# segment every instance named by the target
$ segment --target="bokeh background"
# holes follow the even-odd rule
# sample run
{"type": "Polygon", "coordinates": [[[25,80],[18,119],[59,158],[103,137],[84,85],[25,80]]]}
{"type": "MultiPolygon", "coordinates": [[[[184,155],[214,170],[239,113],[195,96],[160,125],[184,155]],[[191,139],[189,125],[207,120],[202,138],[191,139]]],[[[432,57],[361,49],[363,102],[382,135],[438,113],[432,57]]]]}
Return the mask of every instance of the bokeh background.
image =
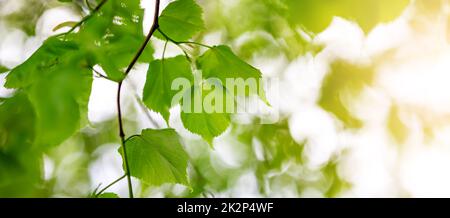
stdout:
{"type": "MultiPolygon", "coordinates": [[[[261,124],[259,115],[237,116],[227,132],[215,140],[213,149],[199,137],[186,131],[174,112],[169,124],[181,134],[190,157],[189,174],[192,189],[179,185],[147,186],[134,180],[135,188],[141,197],[450,197],[450,6],[447,0],[415,0],[393,21],[382,23],[368,31],[353,21],[335,16],[319,35],[294,26],[287,14],[302,13],[301,8],[296,8],[295,0],[197,0],[203,8],[207,29],[195,39],[209,45],[229,44],[237,54],[262,71],[265,77],[279,82],[275,93],[269,93],[269,101],[280,113],[279,121],[273,124],[261,124]]],[[[117,130],[115,103],[117,84],[95,76],[89,104],[89,125],[59,146],[52,149],[30,166],[15,164],[0,156],[0,196],[33,197],[87,197],[99,185],[106,185],[123,175],[121,156],[116,152],[120,145],[117,130]]],[[[54,31],[54,27],[65,21],[78,21],[85,12],[74,4],[66,4],[51,0],[0,0],[0,65],[12,68],[26,60],[49,36],[64,32],[67,28],[54,31]]],[[[166,124],[159,115],[147,110],[139,102],[148,65],[140,64],[130,75],[125,84],[125,125],[129,136],[145,128],[164,128],[166,124]]],[[[146,16],[144,25],[147,32],[152,22],[153,0],[141,0],[146,16]]],[[[15,91],[3,88],[6,72],[0,75],[0,98],[10,97],[15,91]]],[[[126,180],[109,189],[123,197],[127,196],[126,180]]],[[[155,57],[160,57],[164,43],[154,38],[155,57]]],[[[179,55],[177,48],[169,46],[166,57],[179,55]]],[[[373,10],[368,6],[360,10],[373,10]]]]}

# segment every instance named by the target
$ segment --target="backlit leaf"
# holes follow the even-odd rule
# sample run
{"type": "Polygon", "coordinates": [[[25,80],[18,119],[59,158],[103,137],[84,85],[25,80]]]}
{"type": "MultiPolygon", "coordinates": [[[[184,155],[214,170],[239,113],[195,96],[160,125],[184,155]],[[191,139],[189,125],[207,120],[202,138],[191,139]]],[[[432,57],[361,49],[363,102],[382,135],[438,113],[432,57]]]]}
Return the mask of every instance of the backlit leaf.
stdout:
{"type": "Polygon", "coordinates": [[[132,137],[126,141],[127,152],[131,175],[142,180],[146,184],[158,186],[167,183],[177,183],[185,185],[188,185],[187,172],[186,173],[187,168],[188,156],[180,142],[180,138],[176,132],[172,129],[157,130],[147,129],[142,131],[141,135],[132,137]]]}
{"type": "Polygon", "coordinates": [[[173,82],[178,79],[184,79],[192,85],[193,77],[189,61],[183,56],[178,56],[173,58],[169,58],[162,60],[156,60],[150,63],[143,95],[143,100],[147,107],[161,114],[168,123],[170,115],[169,111],[172,106],[172,101],[175,95],[179,92],[184,92],[181,90],[177,90],[179,87],[173,87],[177,89],[172,89],[173,82]]]}
{"type": "Polygon", "coordinates": [[[40,145],[56,145],[62,142],[76,131],[85,124],[87,117],[87,106],[90,94],[92,82],[92,73],[87,67],[88,64],[84,53],[77,50],[79,48],[76,43],[65,41],[54,37],[49,39],[24,63],[11,71],[7,77],[6,87],[13,88],[21,88],[28,97],[36,114],[36,143],[40,145]]]}
{"type": "Polygon", "coordinates": [[[222,46],[215,46],[210,49],[201,56],[198,61],[199,65],[203,72],[203,76],[205,79],[212,78],[216,78],[220,80],[225,87],[227,84],[227,79],[231,79],[233,81],[242,80],[240,81],[250,82],[245,84],[253,84],[256,86],[251,90],[248,85],[245,89],[245,92],[239,92],[232,87],[227,87],[230,91],[234,91],[236,95],[246,96],[254,94],[258,94],[262,99],[262,100],[266,101],[265,97],[265,93],[262,87],[261,79],[262,75],[260,71],[252,66],[248,64],[235,55],[232,51],[228,46],[220,45],[222,46]]]}
{"type": "Polygon", "coordinates": [[[181,117],[184,127],[191,132],[199,135],[212,146],[214,138],[222,134],[230,125],[230,115],[226,112],[234,109],[234,99],[231,95],[227,95],[226,91],[219,85],[209,90],[202,86],[195,86],[190,89],[190,98],[184,97],[182,101],[182,108],[181,117]]]}
{"type": "Polygon", "coordinates": [[[204,29],[204,23],[202,17],[202,10],[200,6],[193,0],[178,0],[169,4],[162,12],[160,16],[159,21],[160,28],[164,34],[168,35],[172,39],[176,41],[184,41],[189,39],[193,37],[199,31],[204,29]]]}
{"type": "MultiPolygon", "coordinates": [[[[144,41],[143,21],[144,11],[140,6],[140,0],[116,0],[112,1],[107,1],[101,9],[90,19],[85,22],[78,33],[74,37],[80,44],[83,49],[91,53],[95,54],[96,63],[100,65],[106,73],[110,79],[118,81],[124,78],[124,70],[129,64],[144,41]]],[[[148,44],[141,59],[151,60],[153,51],[151,46],[148,44]]]]}

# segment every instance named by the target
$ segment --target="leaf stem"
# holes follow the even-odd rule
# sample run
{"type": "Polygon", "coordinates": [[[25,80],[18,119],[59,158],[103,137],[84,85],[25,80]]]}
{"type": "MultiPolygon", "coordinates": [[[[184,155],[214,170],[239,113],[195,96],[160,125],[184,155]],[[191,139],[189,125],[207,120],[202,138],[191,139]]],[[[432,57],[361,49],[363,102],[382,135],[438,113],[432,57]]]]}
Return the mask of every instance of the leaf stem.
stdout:
{"type": "MultiPolygon", "coordinates": [[[[119,135],[121,139],[122,148],[123,152],[124,159],[128,184],[129,193],[129,197],[133,199],[133,192],[131,178],[131,174],[127,156],[126,149],[126,144],[125,135],[123,123],[121,104],[121,95],[123,83],[124,79],[118,83],[117,100],[118,119],[119,125],[119,135]]],[[[159,27],[158,19],[159,15],[160,5],[160,0],[155,0],[155,9],[154,20],[151,28],[145,40],[134,57],[126,70],[124,80],[131,71],[144,51],[146,47],[154,33],[159,27]]]]}
{"type": "Polygon", "coordinates": [[[114,185],[118,182],[125,178],[126,176],[126,174],[122,176],[111,183],[105,187],[97,193],[95,195],[96,198],[109,188],[114,185]]]}
{"type": "Polygon", "coordinates": [[[96,70],[95,71],[94,67],[89,67],[89,69],[93,71],[96,76],[96,77],[101,78],[108,80],[112,82],[118,82],[114,80],[105,75],[104,75],[96,70]]]}
{"type": "Polygon", "coordinates": [[[207,45],[197,42],[189,41],[176,41],[171,38],[163,32],[162,31],[159,27],[158,29],[158,32],[162,35],[168,40],[175,44],[179,45],[180,44],[192,44],[208,48],[210,49],[214,47],[207,45]]]}

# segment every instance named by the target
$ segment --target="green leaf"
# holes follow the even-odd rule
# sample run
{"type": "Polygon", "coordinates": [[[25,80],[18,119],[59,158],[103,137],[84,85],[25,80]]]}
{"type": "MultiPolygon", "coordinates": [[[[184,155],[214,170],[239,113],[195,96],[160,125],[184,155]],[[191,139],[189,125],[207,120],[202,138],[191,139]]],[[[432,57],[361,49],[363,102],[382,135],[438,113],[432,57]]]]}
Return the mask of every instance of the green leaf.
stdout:
{"type": "MultiPolygon", "coordinates": [[[[188,185],[187,170],[188,156],[180,142],[180,138],[176,132],[172,129],[157,130],[147,129],[142,131],[141,135],[133,136],[126,141],[126,147],[131,175],[150,185],[158,186],[167,183],[175,183],[188,185]]],[[[120,153],[122,153],[120,148],[120,153]]]]}
{"type": "Polygon", "coordinates": [[[103,193],[96,197],[99,198],[120,198],[116,193],[106,192],[108,193],[103,193]]]}
{"type": "Polygon", "coordinates": [[[37,149],[31,149],[35,138],[35,122],[36,118],[31,104],[26,95],[22,92],[18,90],[13,97],[2,100],[0,104],[0,196],[5,197],[30,197],[34,195],[41,180],[42,171],[41,164],[41,152],[37,149]]]}
{"type": "Polygon", "coordinates": [[[230,118],[228,114],[220,113],[187,113],[181,112],[181,118],[183,122],[184,127],[193,133],[200,135],[207,142],[211,145],[213,144],[213,139],[219,136],[226,131],[230,124],[230,118]]]}
{"type": "Polygon", "coordinates": [[[338,16],[357,22],[366,33],[370,31],[374,27],[381,22],[388,22],[399,16],[410,2],[410,0],[338,0],[283,0],[287,7],[290,15],[289,19],[291,23],[303,26],[308,30],[317,33],[322,32],[325,28],[329,26],[334,16],[338,16]]]}
{"type": "MultiPolygon", "coordinates": [[[[178,0],[169,4],[162,12],[159,18],[159,27],[163,33],[167,35],[172,39],[176,41],[185,41],[191,38],[198,32],[204,29],[204,22],[202,18],[202,10],[200,6],[193,0],[178,0]]],[[[156,34],[160,38],[164,38],[156,34]]]]}
{"type": "Polygon", "coordinates": [[[88,55],[83,52],[78,50],[78,44],[53,37],[47,40],[26,62],[11,71],[7,77],[5,86],[11,88],[20,88],[28,97],[36,114],[36,138],[35,143],[39,145],[46,145],[50,146],[59,144],[69,137],[87,122],[87,106],[90,94],[92,82],[92,73],[87,67],[88,64],[86,58],[88,55]]]}
{"type": "Polygon", "coordinates": [[[17,92],[13,97],[5,99],[0,103],[0,149],[3,150],[22,152],[25,149],[30,148],[34,140],[35,134],[35,125],[34,125],[36,117],[31,104],[29,100],[26,95],[22,92],[17,92]]]}
{"type": "Polygon", "coordinates": [[[182,110],[181,117],[184,127],[193,133],[198,134],[211,145],[214,138],[222,134],[228,127],[230,123],[230,114],[236,112],[236,96],[243,96],[258,95],[262,100],[268,103],[265,97],[265,93],[262,87],[261,76],[261,72],[257,69],[248,64],[235,55],[229,47],[221,45],[212,47],[201,56],[198,60],[198,65],[202,72],[202,80],[200,84],[196,83],[191,89],[188,96],[184,96],[182,102],[182,110]]]}
{"type": "Polygon", "coordinates": [[[168,123],[170,115],[169,109],[173,106],[172,102],[175,95],[181,91],[172,89],[173,82],[177,79],[186,79],[192,86],[193,78],[191,67],[189,62],[185,56],[177,56],[177,57],[160,60],[156,60],[150,63],[149,69],[147,74],[147,78],[143,93],[143,100],[146,106],[152,110],[161,114],[168,123]]]}
{"type": "MultiPolygon", "coordinates": [[[[110,79],[120,82],[124,77],[124,71],[128,66],[145,39],[143,28],[143,23],[144,11],[140,6],[140,0],[116,0],[112,1],[107,1],[100,10],[84,23],[77,34],[72,34],[73,38],[81,45],[80,47],[90,53],[94,54],[96,64],[101,66],[110,79]]],[[[147,62],[152,59],[153,49],[149,44],[145,49],[140,61],[147,62]]]]}
{"type": "Polygon", "coordinates": [[[228,46],[221,45],[219,46],[215,46],[207,51],[198,59],[198,63],[203,73],[203,78],[216,78],[220,80],[224,86],[227,86],[227,79],[233,79],[234,82],[238,79],[242,79],[242,81],[247,82],[245,88],[245,92],[238,91],[236,86],[234,87],[225,87],[229,90],[236,94],[236,95],[247,96],[255,94],[259,95],[263,101],[267,102],[261,81],[262,75],[260,71],[237,57],[228,46]],[[256,87],[251,88],[252,81],[256,87]]]}
{"type": "Polygon", "coordinates": [[[8,74],[6,84],[5,82],[5,87],[10,88],[23,88],[28,86],[40,78],[41,78],[48,74],[46,71],[48,69],[53,69],[59,62],[60,64],[61,57],[65,57],[66,54],[72,52],[77,52],[79,48],[77,44],[71,41],[64,41],[59,39],[55,37],[51,37],[45,41],[41,47],[28,59],[23,63],[15,68],[8,74]]]}
{"type": "Polygon", "coordinates": [[[324,80],[321,91],[321,96],[318,103],[323,109],[333,114],[344,123],[347,128],[361,128],[363,125],[362,121],[353,115],[349,107],[352,100],[357,97],[360,92],[367,86],[373,82],[375,72],[371,66],[359,66],[340,61],[337,61],[331,65],[331,70],[324,80]]]}
{"type": "Polygon", "coordinates": [[[182,108],[181,117],[184,127],[191,132],[199,135],[212,146],[213,142],[213,139],[226,131],[230,124],[230,115],[226,111],[233,111],[235,102],[233,97],[231,95],[227,95],[226,90],[221,86],[216,85],[213,89],[207,89],[203,86],[193,86],[188,93],[190,93],[190,98],[184,97],[182,100],[182,108]],[[220,101],[220,96],[222,96],[223,101],[220,101]]]}

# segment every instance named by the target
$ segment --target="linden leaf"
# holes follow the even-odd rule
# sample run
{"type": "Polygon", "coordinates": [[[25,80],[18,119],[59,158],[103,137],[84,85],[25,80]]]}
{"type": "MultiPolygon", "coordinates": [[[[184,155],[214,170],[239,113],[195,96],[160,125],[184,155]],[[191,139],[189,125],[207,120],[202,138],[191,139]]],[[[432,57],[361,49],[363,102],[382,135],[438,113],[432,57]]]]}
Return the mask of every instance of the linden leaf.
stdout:
{"type": "Polygon", "coordinates": [[[212,146],[214,138],[222,134],[230,126],[230,113],[233,113],[235,108],[235,102],[233,97],[227,94],[226,90],[219,84],[215,84],[208,88],[205,84],[209,84],[206,82],[201,86],[193,86],[189,92],[185,92],[190,96],[184,96],[182,100],[182,108],[181,117],[184,127],[191,132],[199,135],[212,146]]]}
{"type": "Polygon", "coordinates": [[[87,119],[87,107],[92,85],[92,73],[87,67],[86,53],[78,50],[78,45],[70,41],[66,41],[53,37],[45,41],[43,45],[25,62],[12,70],[7,77],[5,87],[21,89],[28,97],[36,114],[36,139],[35,143],[39,145],[55,145],[59,144],[69,137],[86,123],[87,119]]]}
{"type": "Polygon", "coordinates": [[[198,61],[199,66],[202,70],[203,74],[203,78],[216,78],[220,80],[225,87],[236,95],[247,96],[254,94],[258,94],[263,101],[267,102],[261,81],[262,75],[260,71],[239,58],[232,51],[228,46],[221,45],[212,47],[201,56],[198,61]],[[227,79],[231,79],[238,86],[227,87],[227,79]],[[245,91],[240,91],[236,88],[245,88],[245,91]]]}
{"type": "MultiPolygon", "coordinates": [[[[169,4],[162,12],[159,18],[159,27],[161,31],[172,39],[176,41],[183,41],[187,40],[191,38],[198,32],[204,29],[204,22],[202,18],[202,10],[200,6],[193,0],[178,0],[169,4]]],[[[163,38],[158,33],[157,35],[159,38],[163,38]]]]}
{"type": "Polygon", "coordinates": [[[168,123],[170,115],[169,109],[173,106],[173,98],[179,92],[171,87],[176,79],[184,79],[192,85],[193,77],[190,64],[185,56],[178,56],[173,58],[169,58],[162,60],[156,60],[150,63],[150,66],[147,74],[147,78],[143,94],[143,100],[146,106],[152,110],[161,114],[168,123]]]}
{"type": "MultiPolygon", "coordinates": [[[[120,82],[124,77],[124,69],[128,66],[145,39],[143,28],[143,23],[144,11],[140,6],[140,0],[116,0],[112,1],[107,1],[99,11],[93,15],[91,19],[86,20],[77,34],[73,34],[73,38],[81,45],[82,49],[94,54],[95,58],[95,62],[101,66],[110,79],[120,82]]],[[[153,48],[148,45],[143,53],[141,60],[147,61],[152,59],[153,48]]]]}
{"type": "MultiPolygon", "coordinates": [[[[150,185],[158,186],[167,183],[176,183],[186,185],[188,185],[187,171],[188,155],[181,144],[179,135],[172,129],[156,130],[146,129],[142,131],[141,135],[133,136],[126,141],[126,146],[130,171],[131,175],[150,185]]],[[[122,148],[118,151],[123,155],[122,148]]]]}

